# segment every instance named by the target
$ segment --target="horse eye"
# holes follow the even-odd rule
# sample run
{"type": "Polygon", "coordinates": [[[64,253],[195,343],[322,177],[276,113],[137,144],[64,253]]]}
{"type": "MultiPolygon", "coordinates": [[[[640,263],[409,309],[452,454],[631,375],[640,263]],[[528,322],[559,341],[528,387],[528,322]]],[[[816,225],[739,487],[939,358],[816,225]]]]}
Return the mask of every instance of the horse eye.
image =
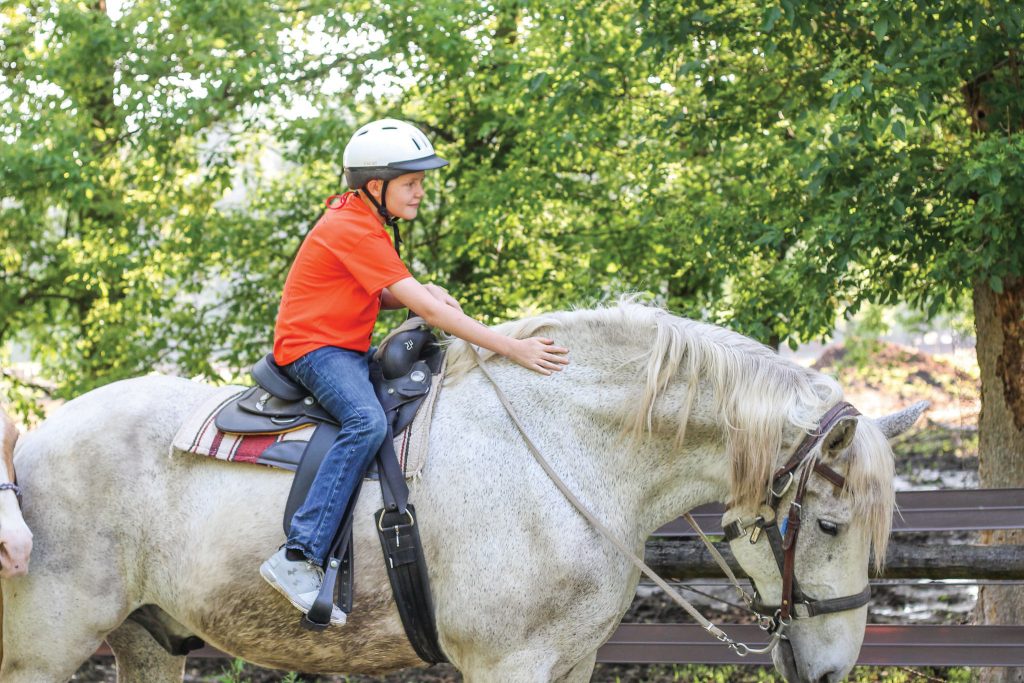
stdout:
{"type": "Polygon", "coordinates": [[[838,533],[838,525],[834,522],[822,519],[818,519],[818,524],[819,528],[825,533],[832,536],[836,536],[838,533]]]}

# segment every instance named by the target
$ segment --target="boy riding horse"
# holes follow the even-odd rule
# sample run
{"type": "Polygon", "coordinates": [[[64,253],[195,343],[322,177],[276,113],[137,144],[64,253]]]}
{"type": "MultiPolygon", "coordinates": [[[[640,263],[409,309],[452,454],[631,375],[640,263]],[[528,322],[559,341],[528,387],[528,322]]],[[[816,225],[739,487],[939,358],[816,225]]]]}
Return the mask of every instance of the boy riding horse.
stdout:
{"type": "MultiPolygon", "coordinates": [[[[430,324],[471,343],[496,352],[533,371],[549,376],[568,363],[567,350],[546,338],[513,339],[496,333],[463,313],[458,302],[440,286],[421,284],[409,274],[384,226],[394,227],[397,242],[397,220],[413,220],[424,195],[424,172],[446,166],[422,132],[408,123],[384,118],[357,129],[343,152],[344,173],[350,192],[329,198],[327,210],[305,239],[287,276],[275,328],[274,358],[284,371],[308,390],[326,411],[341,423],[342,429],[325,455],[303,505],[294,513],[286,544],[260,567],[261,575],[303,613],[308,612],[320,589],[329,547],[355,489],[386,435],[386,421],[369,379],[370,340],[379,310],[407,307],[430,324]]],[[[345,624],[346,614],[335,605],[330,620],[333,625],[345,624]]]]}

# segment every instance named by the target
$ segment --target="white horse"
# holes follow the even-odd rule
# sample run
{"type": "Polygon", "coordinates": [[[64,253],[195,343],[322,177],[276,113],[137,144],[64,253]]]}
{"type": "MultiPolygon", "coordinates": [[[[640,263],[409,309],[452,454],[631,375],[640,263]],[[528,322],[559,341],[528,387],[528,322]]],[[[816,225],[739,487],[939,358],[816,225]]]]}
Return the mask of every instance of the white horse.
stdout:
{"type": "MultiPolygon", "coordinates": [[[[30,575],[3,581],[3,647],[0,679],[7,683],[66,681],[106,638],[116,654],[120,681],[180,682],[185,658],[168,655],[140,622],[177,637],[196,635],[216,648],[263,666],[319,673],[378,673],[421,664],[405,638],[382,562],[371,513],[382,505],[378,489],[366,486],[356,511],[354,609],[346,625],[317,634],[300,629],[298,612],[259,577],[258,565],[282,543],[281,516],[292,477],[278,470],[167,452],[176,428],[215,389],[173,377],[151,376],[109,384],[68,403],[19,442],[15,458],[24,492],[24,516],[35,535],[36,557],[30,575]]],[[[770,350],[740,335],[629,302],[608,309],[555,313],[498,328],[519,338],[542,332],[572,349],[572,365],[553,377],[541,377],[497,358],[488,363],[538,445],[580,499],[637,554],[652,531],[696,505],[731,500],[727,520],[757,513],[772,471],[842,395],[834,380],[781,359],[770,350]]],[[[589,681],[598,647],[610,637],[633,598],[640,573],[582,519],[536,464],[463,343],[450,346],[449,377],[435,409],[426,468],[411,487],[430,575],[440,645],[467,681],[589,681]]],[[[806,594],[823,599],[859,592],[866,583],[870,546],[883,557],[893,505],[891,452],[878,422],[861,417],[851,442],[827,437],[819,446],[821,457],[848,479],[840,496],[825,482],[812,481],[804,505],[805,528],[796,552],[796,575],[806,594]],[[839,525],[836,537],[813,528],[816,518],[839,525]]],[[[846,675],[856,659],[864,632],[866,607],[796,622],[775,661],[790,681],[834,681],[846,675]]],[[[734,551],[766,600],[777,599],[781,582],[769,551],[739,540],[734,551]]]]}

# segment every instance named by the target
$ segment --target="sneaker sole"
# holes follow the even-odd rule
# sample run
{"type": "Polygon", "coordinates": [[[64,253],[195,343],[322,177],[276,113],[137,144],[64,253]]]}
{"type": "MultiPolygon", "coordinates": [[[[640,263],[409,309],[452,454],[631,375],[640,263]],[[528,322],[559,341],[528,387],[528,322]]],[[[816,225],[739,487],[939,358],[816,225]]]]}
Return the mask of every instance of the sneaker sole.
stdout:
{"type": "MultiPolygon", "coordinates": [[[[276,590],[287,599],[289,603],[303,614],[308,614],[308,609],[293,599],[278,581],[272,569],[261,565],[260,570],[261,576],[276,590]]],[[[338,620],[332,617],[329,620],[331,625],[344,625],[347,619],[338,620]]]]}

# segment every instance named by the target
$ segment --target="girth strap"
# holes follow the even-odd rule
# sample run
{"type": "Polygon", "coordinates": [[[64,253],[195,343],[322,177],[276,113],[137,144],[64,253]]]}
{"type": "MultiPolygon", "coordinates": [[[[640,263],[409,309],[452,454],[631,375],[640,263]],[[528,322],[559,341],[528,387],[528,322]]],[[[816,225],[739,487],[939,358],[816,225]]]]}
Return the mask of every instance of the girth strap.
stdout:
{"type": "Polygon", "coordinates": [[[416,522],[414,506],[408,505],[403,513],[378,510],[376,517],[378,533],[386,561],[386,566],[398,610],[408,639],[419,657],[429,663],[442,663],[448,661],[439,646],[422,547],[416,522]]]}
{"type": "Polygon", "coordinates": [[[419,657],[429,663],[444,663],[448,661],[439,645],[426,565],[413,505],[408,504],[409,490],[393,447],[392,422],[395,414],[390,412],[387,437],[377,455],[378,469],[384,507],[377,511],[375,518],[394,598],[408,639],[419,657]]]}
{"type": "Polygon", "coordinates": [[[390,420],[387,429],[387,434],[377,454],[378,469],[384,507],[389,512],[397,512],[405,514],[408,503],[409,491],[394,448],[394,442],[392,426],[390,420]]]}

